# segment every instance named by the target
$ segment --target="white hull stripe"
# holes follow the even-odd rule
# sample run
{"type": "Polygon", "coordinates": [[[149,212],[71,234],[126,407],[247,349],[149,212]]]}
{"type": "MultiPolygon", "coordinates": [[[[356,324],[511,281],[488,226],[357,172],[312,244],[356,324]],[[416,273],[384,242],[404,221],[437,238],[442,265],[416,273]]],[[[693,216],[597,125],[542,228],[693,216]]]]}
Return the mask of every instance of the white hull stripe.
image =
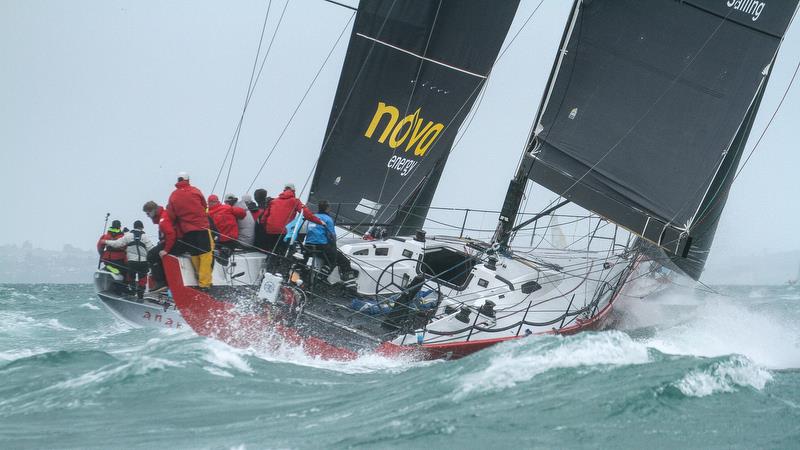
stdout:
{"type": "Polygon", "coordinates": [[[383,45],[402,52],[416,57],[423,60],[439,65],[473,76],[483,79],[487,79],[487,76],[482,75],[465,70],[442,62],[425,57],[404,49],[360,33],[356,33],[356,35],[383,45]]]}

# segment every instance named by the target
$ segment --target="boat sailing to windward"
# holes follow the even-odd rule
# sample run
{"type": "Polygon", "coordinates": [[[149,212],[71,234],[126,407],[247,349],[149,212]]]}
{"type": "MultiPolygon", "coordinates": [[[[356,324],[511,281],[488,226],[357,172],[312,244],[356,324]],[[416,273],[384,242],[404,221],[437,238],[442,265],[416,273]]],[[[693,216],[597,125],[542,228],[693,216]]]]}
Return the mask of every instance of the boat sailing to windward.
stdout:
{"type": "Polygon", "coordinates": [[[527,143],[500,210],[496,231],[487,239],[424,234],[433,196],[457,134],[486,84],[517,9],[516,1],[462,0],[362,0],[359,6],[308,200],[311,206],[328,199],[343,235],[336,244],[358,272],[354,287],[343,285],[321,255],[295,250],[278,255],[249,252],[236,253],[228,266],[216,265],[213,289],[200,291],[188,257],[165,257],[164,264],[170,289],[184,321],[197,332],[239,346],[289,341],[320,357],[348,359],[372,350],[386,355],[411,354],[422,358],[459,357],[503,341],[541,333],[567,334],[601,326],[621,294],[641,282],[655,290],[662,280],[684,275],[699,280],[728,194],[783,37],[797,8],[798,1],[771,2],[716,0],[575,0],[527,143]],[[520,211],[530,182],[552,191],[557,199],[530,218],[520,211]],[[583,230],[565,244],[553,245],[562,234],[564,225],[583,230]],[[585,215],[559,217],[558,209],[569,204],[586,209],[585,215]]]}

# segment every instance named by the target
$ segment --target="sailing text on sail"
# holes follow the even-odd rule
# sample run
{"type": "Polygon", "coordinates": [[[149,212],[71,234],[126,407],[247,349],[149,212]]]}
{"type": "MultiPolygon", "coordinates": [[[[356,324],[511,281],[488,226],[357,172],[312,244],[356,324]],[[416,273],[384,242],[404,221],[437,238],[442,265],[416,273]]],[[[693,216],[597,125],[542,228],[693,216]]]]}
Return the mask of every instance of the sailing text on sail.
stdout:
{"type": "Polygon", "coordinates": [[[751,21],[757,21],[761,14],[765,6],[766,2],[760,2],[756,0],[728,0],[726,4],[728,7],[751,15],[751,21]]]}
{"type": "Polygon", "coordinates": [[[372,138],[383,117],[388,116],[388,121],[378,139],[378,143],[386,143],[388,137],[388,144],[390,148],[395,149],[405,144],[404,151],[408,151],[413,147],[415,156],[424,156],[444,128],[443,123],[435,123],[429,120],[423,127],[424,119],[420,117],[421,107],[414,112],[398,121],[400,113],[397,107],[379,101],[376,111],[364,135],[368,140],[372,138]]]}

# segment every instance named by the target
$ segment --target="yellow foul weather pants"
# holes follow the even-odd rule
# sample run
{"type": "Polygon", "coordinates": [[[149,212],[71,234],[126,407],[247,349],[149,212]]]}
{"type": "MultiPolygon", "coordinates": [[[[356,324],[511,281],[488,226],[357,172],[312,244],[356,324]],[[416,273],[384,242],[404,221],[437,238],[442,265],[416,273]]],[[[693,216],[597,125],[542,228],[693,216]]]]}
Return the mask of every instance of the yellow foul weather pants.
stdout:
{"type": "Polygon", "coordinates": [[[211,233],[209,230],[209,238],[211,242],[210,246],[211,250],[210,251],[199,255],[191,256],[191,261],[197,275],[198,281],[199,288],[207,288],[212,286],[212,271],[213,257],[214,243],[211,237],[211,233]]]}

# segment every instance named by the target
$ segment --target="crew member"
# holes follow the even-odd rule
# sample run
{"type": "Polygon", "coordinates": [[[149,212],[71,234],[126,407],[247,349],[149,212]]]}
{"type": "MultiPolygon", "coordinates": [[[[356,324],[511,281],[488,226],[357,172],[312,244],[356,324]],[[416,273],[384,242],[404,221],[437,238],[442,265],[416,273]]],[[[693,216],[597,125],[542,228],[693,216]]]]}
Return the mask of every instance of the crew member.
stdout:
{"type": "Polygon", "coordinates": [[[118,239],[122,237],[124,233],[121,229],[121,222],[118,220],[113,220],[110,227],[107,230],[99,239],[97,243],[97,250],[100,256],[101,262],[105,265],[103,269],[115,274],[119,274],[125,277],[126,273],[126,253],[124,248],[115,248],[106,245],[106,241],[118,239]]]}
{"type": "Polygon", "coordinates": [[[295,195],[295,189],[293,184],[287,183],[284,188],[284,191],[276,198],[271,200],[268,207],[262,215],[266,237],[265,241],[267,250],[276,253],[282,253],[285,248],[283,241],[283,237],[286,232],[286,225],[293,220],[295,216],[298,212],[302,212],[304,218],[319,225],[325,224],[313,214],[295,195]]]}
{"type": "Polygon", "coordinates": [[[161,259],[168,254],[174,252],[177,239],[177,233],[166,209],[152,201],[148,201],[143,206],[143,210],[151,219],[154,224],[158,224],[159,236],[159,243],[148,251],[147,258],[154,284],[150,292],[159,292],[166,289],[167,285],[161,259]]]}
{"type": "Polygon", "coordinates": [[[233,195],[229,193],[226,197],[225,202],[233,207],[237,207],[244,210],[245,214],[243,218],[238,218],[237,222],[239,234],[239,242],[241,246],[251,250],[254,244],[256,223],[252,213],[253,209],[257,211],[257,206],[250,198],[249,194],[244,194],[241,200],[237,202],[235,198],[228,198],[233,195]]]}
{"type": "Polygon", "coordinates": [[[135,292],[138,298],[143,298],[144,289],[147,283],[148,264],[147,259],[148,252],[154,247],[153,243],[145,233],[143,224],[140,220],[136,220],[133,225],[133,229],[120,238],[115,240],[104,240],[106,246],[117,249],[125,249],[127,254],[128,281],[131,292],[135,292]]]}
{"type": "Polygon", "coordinates": [[[178,176],[176,188],[170,196],[166,210],[176,230],[181,249],[185,249],[191,256],[192,264],[197,274],[199,288],[206,289],[211,286],[212,280],[213,245],[207,212],[207,202],[201,191],[190,184],[190,176],[185,172],[180,172],[178,176]]]}
{"type": "Polygon", "coordinates": [[[213,194],[208,197],[208,212],[217,230],[217,236],[216,241],[219,247],[225,248],[231,251],[237,247],[237,241],[239,237],[239,228],[236,221],[248,215],[244,209],[228,204],[229,196],[232,196],[235,204],[236,197],[229,193],[226,197],[226,203],[220,203],[218,196],[213,194]]]}
{"type": "Polygon", "coordinates": [[[329,201],[323,200],[318,203],[318,212],[315,216],[322,221],[325,225],[319,225],[315,223],[309,223],[305,243],[306,248],[312,251],[322,252],[329,264],[336,264],[339,269],[341,279],[346,282],[355,278],[355,274],[350,265],[349,259],[337,248],[336,239],[335,225],[333,220],[329,214],[329,201]]]}
{"type": "Polygon", "coordinates": [[[265,251],[267,250],[266,241],[266,234],[264,220],[264,213],[268,207],[272,199],[267,194],[267,190],[259,188],[254,191],[254,198],[257,208],[256,212],[252,212],[256,225],[254,240],[254,246],[259,249],[265,251]]]}
{"type": "Polygon", "coordinates": [[[251,214],[254,219],[257,212],[259,208],[258,205],[249,194],[243,194],[241,198],[241,203],[244,203],[244,209],[248,210],[251,214]]]}

